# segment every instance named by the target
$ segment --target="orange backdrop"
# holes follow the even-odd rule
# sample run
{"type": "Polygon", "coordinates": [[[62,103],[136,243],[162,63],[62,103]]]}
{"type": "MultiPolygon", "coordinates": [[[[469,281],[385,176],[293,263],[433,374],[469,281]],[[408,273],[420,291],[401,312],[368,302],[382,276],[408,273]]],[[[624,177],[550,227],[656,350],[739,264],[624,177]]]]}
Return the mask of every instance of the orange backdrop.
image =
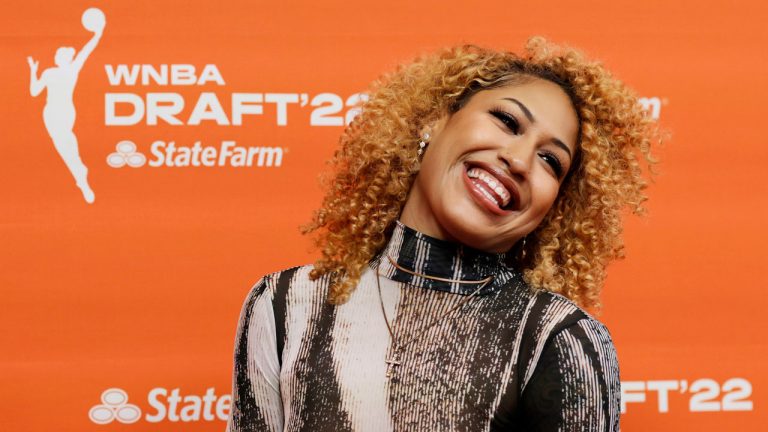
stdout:
{"type": "Polygon", "coordinates": [[[765,242],[767,238],[768,148],[764,131],[768,68],[765,1],[692,2],[590,0],[578,2],[445,1],[325,2],[237,1],[9,1],[0,15],[1,158],[0,209],[0,430],[77,431],[222,430],[228,413],[234,333],[240,306],[252,283],[265,273],[313,260],[314,252],[297,230],[321,201],[317,177],[334,148],[355,95],[381,73],[418,54],[446,45],[470,43],[517,50],[532,33],[584,49],[637,89],[671,135],[659,153],[663,162],[650,194],[649,215],[626,226],[628,259],[611,266],[601,318],[610,328],[619,353],[626,408],[621,424],[626,431],[681,431],[763,430],[765,426],[768,378],[766,371],[768,310],[765,242]],[[80,23],[82,12],[95,5],[107,15],[104,35],[80,73],[74,95],[77,117],[74,129],[96,201],[87,205],[47,134],[42,115],[46,95],[30,97],[28,55],[40,61],[40,72],[52,66],[56,48],[68,45],[80,50],[92,35],[80,23]],[[147,160],[143,166],[115,166],[130,159],[131,145],[108,163],[122,141],[130,141],[147,160]],[[141,82],[140,65],[169,69],[168,83],[141,82]],[[139,72],[133,85],[114,76],[120,67],[139,72]],[[172,141],[177,150],[170,163],[158,156],[172,141]],[[169,104],[181,100],[184,106],[168,124],[169,104]],[[251,166],[233,156],[242,150],[253,157],[251,166]],[[198,84],[186,85],[190,67],[194,66],[198,84]],[[199,141],[198,167],[189,158],[199,141]],[[137,104],[144,106],[144,116],[134,115],[137,104]]]}

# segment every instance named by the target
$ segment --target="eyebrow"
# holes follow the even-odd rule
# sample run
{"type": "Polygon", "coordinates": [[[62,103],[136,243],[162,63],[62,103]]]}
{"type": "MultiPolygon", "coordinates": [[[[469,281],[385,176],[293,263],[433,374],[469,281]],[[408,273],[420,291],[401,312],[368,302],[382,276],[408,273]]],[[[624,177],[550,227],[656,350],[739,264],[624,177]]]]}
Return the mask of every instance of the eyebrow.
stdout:
{"type": "MultiPolygon", "coordinates": [[[[530,111],[523,103],[516,99],[511,97],[507,97],[502,99],[515,103],[521,109],[523,113],[530,123],[537,123],[534,117],[530,111]]],[[[573,158],[570,148],[559,139],[553,137],[551,140],[554,144],[566,151],[570,158],[573,158]]]]}

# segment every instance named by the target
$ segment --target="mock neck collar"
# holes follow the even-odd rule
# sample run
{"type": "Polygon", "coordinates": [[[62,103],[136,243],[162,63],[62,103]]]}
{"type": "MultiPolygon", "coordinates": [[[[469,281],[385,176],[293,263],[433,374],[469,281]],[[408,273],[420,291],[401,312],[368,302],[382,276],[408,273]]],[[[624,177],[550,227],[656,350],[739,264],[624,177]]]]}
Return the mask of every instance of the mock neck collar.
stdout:
{"type": "Polygon", "coordinates": [[[391,263],[389,257],[401,267],[413,272],[446,279],[476,281],[492,276],[492,280],[479,291],[478,296],[496,292],[518,273],[505,265],[505,254],[488,253],[455,243],[431,237],[415,230],[397,221],[389,242],[372,264],[374,268],[378,264],[380,274],[392,280],[405,283],[412,286],[460,294],[469,295],[479,288],[478,284],[447,282],[415,276],[399,269],[391,263]]]}

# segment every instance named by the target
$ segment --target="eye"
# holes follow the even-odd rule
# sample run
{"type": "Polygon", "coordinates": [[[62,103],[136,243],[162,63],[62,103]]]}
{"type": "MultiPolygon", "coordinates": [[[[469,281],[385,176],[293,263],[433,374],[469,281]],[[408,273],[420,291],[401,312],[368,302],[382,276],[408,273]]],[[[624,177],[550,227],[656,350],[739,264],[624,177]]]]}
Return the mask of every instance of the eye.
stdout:
{"type": "Polygon", "coordinates": [[[558,157],[554,154],[550,152],[542,152],[538,154],[551,168],[559,180],[564,172],[562,163],[558,157]]]}
{"type": "Polygon", "coordinates": [[[512,115],[501,109],[495,108],[490,111],[491,114],[499,120],[514,134],[519,134],[520,130],[520,125],[516,118],[512,115]]]}

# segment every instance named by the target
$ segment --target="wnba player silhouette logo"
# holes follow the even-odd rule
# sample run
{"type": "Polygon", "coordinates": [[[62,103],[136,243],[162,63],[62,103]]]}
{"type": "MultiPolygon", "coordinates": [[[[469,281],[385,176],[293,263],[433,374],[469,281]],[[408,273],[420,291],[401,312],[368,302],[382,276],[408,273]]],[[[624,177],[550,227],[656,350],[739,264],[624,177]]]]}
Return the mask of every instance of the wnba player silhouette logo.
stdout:
{"type": "Polygon", "coordinates": [[[38,62],[31,57],[27,58],[31,71],[30,92],[33,97],[38,96],[45,88],[47,92],[46,104],[43,110],[43,118],[46,129],[53,142],[54,146],[75,179],[77,185],[80,189],[86,202],[93,203],[96,196],[88,183],[87,176],[88,170],[80,158],[77,138],[73,131],[76,113],[73,101],[73,94],[79,73],[88,57],[97,45],[102,35],[106,22],[104,13],[98,8],[89,8],[83,13],[81,21],[86,30],[95,33],[78,54],[73,47],[59,47],[55,55],[55,66],[45,70],[38,79],[37,74],[38,62]]]}

